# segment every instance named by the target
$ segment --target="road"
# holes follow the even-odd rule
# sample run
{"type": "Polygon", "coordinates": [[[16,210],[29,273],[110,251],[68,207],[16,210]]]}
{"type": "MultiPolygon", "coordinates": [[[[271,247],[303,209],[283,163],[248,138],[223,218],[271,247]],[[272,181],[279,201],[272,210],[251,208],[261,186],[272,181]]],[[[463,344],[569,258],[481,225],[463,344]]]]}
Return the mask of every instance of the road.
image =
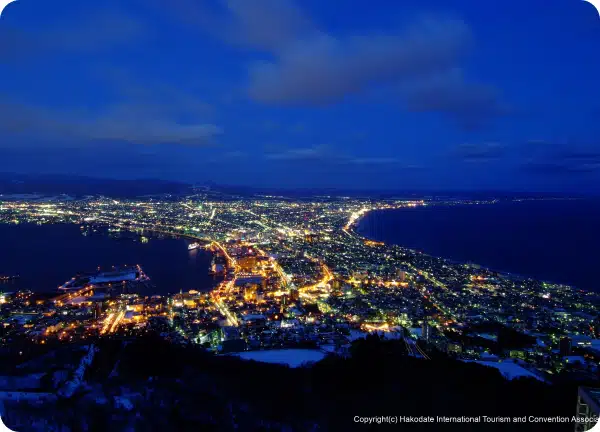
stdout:
{"type": "Polygon", "coordinates": [[[429,356],[421,349],[416,341],[410,337],[404,336],[403,338],[409,355],[418,358],[423,358],[427,360],[430,360],[429,356]]]}
{"type": "Polygon", "coordinates": [[[235,283],[235,279],[231,280],[232,281],[222,283],[220,287],[216,290],[211,293],[211,299],[213,303],[217,308],[223,316],[225,316],[229,324],[233,326],[239,326],[239,322],[237,318],[228,308],[225,304],[221,299],[219,294],[222,290],[226,292],[232,289],[235,283]]]}

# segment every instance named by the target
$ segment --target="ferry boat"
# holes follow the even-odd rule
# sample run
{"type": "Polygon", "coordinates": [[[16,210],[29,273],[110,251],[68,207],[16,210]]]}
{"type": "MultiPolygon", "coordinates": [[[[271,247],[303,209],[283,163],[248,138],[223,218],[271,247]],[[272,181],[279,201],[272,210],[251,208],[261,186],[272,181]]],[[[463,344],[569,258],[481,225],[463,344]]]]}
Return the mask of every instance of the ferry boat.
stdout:
{"type": "Polygon", "coordinates": [[[188,245],[188,250],[194,250],[200,247],[200,244],[196,242],[192,243],[188,245]]]}

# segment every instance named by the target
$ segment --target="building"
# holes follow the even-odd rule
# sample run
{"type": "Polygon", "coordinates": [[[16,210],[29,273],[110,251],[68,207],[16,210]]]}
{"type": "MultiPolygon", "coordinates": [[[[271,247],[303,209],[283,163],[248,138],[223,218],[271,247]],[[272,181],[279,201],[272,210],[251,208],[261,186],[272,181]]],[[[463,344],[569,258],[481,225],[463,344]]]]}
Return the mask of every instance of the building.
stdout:
{"type": "Polygon", "coordinates": [[[594,337],[596,338],[600,338],[600,318],[596,318],[593,322],[594,337]]]}
{"type": "Polygon", "coordinates": [[[449,353],[461,354],[463,351],[462,345],[460,343],[454,342],[448,342],[446,349],[446,352],[449,353]]]}
{"type": "Polygon", "coordinates": [[[305,241],[308,243],[314,243],[318,241],[319,240],[319,236],[317,234],[311,233],[305,233],[305,241]]]}
{"type": "Polygon", "coordinates": [[[430,342],[433,335],[433,329],[429,324],[429,323],[425,321],[422,326],[422,331],[421,335],[422,339],[429,343],[430,342]]]}
{"type": "Polygon", "coordinates": [[[600,414],[600,389],[584,387],[580,387],[578,391],[578,395],[576,416],[579,421],[575,423],[575,432],[583,432],[591,430],[596,425],[596,421],[585,421],[596,418],[597,419],[600,414]]]}
{"type": "Polygon", "coordinates": [[[242,272],[246,272],[250,273],[251,272],[256,268],[257,264],[257,257],[255,256],[247,256],[240,258],[237,260],[237,264],[240,268],[242,272]]]}
{"type": "Polygon", "coordinates": [[[257,285],[247,284],[244,288],[244,300],[248,302],[256,302],[257,300],[257,285]]]}
{"type": "Polygon", "coordinates": [[[406,281],[406,276],[407,276],[405,271],[403,270],[398,269],[396,273],[396,278],[397,276],[398,281],[402,282],[406,281]]]}
{"type": "Polygon", "coordinates": [[[223,353],[240,352],[246,350],[246,344],[244,340],[240,338],[240,334],[237,328],[233,327],[221,327],[220,344],[220,351],[223,353]]]}
{"type": "Polygon", "coordinates": [[[559,346],[560,356],[562,357],[566,357],[571,355],[571,347],[572,347],[571,343],[571,339],[567,337],[564,337],[560,339],[559,346]]]}
{"type": "Polygon", "coordinates": [[[299,291],[298,289],[294,287],[295,288],[290,289],[289,296],[289,298],[291,302],[295,302],[299,301],[299,291]]]}
{"type": "Polygon", "coordinates": [[[98,320],[102,314],[102,308],[100,303],[95,303],[93,307],[93,318],[96,320],[98,320]]]}
{"type": "Polygon", "coordinates": [[[526,360],[527,358],[527,352],[524,350],[516,349],[514,349],[509,351],[509,357],[511,358],[515,358],[523,360],[526,360]]]}
{"type": "Polygon", "coordinates": [[[242,287],[248,285],[254,285],[259,286],[264,288],[265,282],[266,284],[266,279],[262,276],[258,274],[241,274],[236,278],[234,286],[238,287],[242,287]]]}

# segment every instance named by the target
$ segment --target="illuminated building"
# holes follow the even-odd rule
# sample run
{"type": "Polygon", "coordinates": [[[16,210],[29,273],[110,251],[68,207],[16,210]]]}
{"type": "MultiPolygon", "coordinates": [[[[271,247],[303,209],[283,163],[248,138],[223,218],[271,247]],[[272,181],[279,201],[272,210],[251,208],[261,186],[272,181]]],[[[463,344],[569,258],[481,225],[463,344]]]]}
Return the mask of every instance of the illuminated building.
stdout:
{"type": "Polygon", "coordinates": [[[429,324],[428,322],[424,322],[422,326],[422,337],[426,342],[430,342],[431,339],[433,335],[433,329],[429,324]]]}
{"type": "Polygon", "coordinates": [[[298,289],[291,289],[290,292],[289,296],[290,300],[291,301],[295,302],[299,300],[299,293],[298,289]]]}
{"type": "Polygon", "coordinates": [[[238,266],[240,267],[241,271],[248,272],[252,272],[256,266],[257,262],[257,258],[253,256],[248,256],[238,259],[237,262],[238,266]]]}
{"type": "Polygon", "coordinates": [[[458,354],[462,353],[463,349],[461,344],[453,342],[449,342],[447,345],[447,347],[446,351],[449,353],[453,353],[458,354]]]}
{"type": "Polygon", "coordinates": [[[306,233],[304,237],[305,242],[309,243],[313,243],[317,242],[319,238],[318,235],[317,235],[313,233],[306,233]]]}
{"type": "Polygon", "coordinates": [[[244,291],[244,299],[247,301],[252,301],[256,302],[257,300],[257,285],[251,285],[249,284],[245,286],[244,291]]]}
{"type": "Polygon", "coordinates": [[[406,272],[402,270],[397,270],[396,276],[398,280],[398,281],[403,282],[406,280],[406,272]]]}

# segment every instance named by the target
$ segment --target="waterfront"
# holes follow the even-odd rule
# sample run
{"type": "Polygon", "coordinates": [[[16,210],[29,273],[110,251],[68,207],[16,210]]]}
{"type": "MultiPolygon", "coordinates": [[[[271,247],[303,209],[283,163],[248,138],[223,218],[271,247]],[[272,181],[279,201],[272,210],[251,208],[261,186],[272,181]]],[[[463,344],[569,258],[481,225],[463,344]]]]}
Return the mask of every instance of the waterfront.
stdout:
{"type": "Polygon", "coordinates": [[[24,224],[14,225],[0,224],[0,237],[2,244],[0,251],[0,275],[21,275],[18,279],[0,285],[1,291],[13,291],[19,289],[29,289],[36,292],[52,291],[79,272],[90,272],[96,270],[99,265],[104,269],[109,269],[114,265],[118,266],[140,264],[155,287],[152,292],[140,293],[145,295],[164,294],[193,290],[208,291],[219,281],[208,274],[211,258],[210,253],[202,249],[187,251],[187,240],[168,237],[160,238],[150,238],[147,243],[142,242],[140,237],[130,233],[111,234],[114,238],[109,237],[104,229],[86,229],[86,236],[82,235],[82,231],[78,225],[59,224],[45,225],[24,224]]]}
{"type": "Polygon", "coordinates": [[[593,200],[549,200],[545,201],[528,201],[481,205],[434,206],[370,212],[360,222],[356,232],[375,240],[400,245],[461,262],[472,262],[497,270],[575,286],[579,288],[599,291],[596,268],[600,258],[597,245],[600,240],[600,202],[593,200]]]}

